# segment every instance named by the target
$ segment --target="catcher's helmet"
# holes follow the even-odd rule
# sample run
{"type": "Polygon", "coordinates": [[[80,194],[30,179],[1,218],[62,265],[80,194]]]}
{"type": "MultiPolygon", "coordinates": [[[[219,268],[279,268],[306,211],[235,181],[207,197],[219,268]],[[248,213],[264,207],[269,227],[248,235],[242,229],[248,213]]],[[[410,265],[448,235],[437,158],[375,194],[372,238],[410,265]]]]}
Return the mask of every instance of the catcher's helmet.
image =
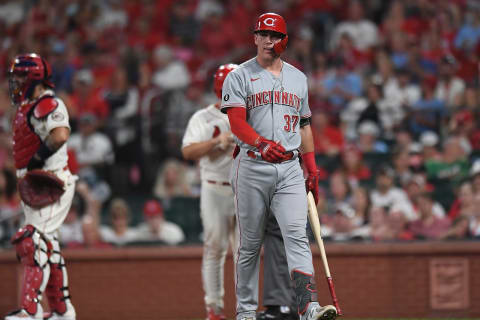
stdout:
{"type": "Polygon", "coordinates": [[[219,99],[222,97],[222,89],[224,81],[226,77],[230,72],[238,67],[238,65],[234,64],[225,64],[220,66],[217,70],[214,75],[214,91],[219,99]]]}
{"type": "Polygon", "coordinates": [[[16,105],[20,104],[30,98],[36,85],[41,83],[48,87],[53,88],[54,84],[50,80],[52,73],[51,68],[47,61],[40,56],[34,53],[30,53],[28,54],[20,54],[15,57],[8,72],[9,78],[9,91],[12,102],[16,105]]]}
{"type": "Polygon", "coordinates": [[[275,13],[264,13],[258,17],[257,22],[255,26],[254,33],[261,31],[271,31],[280,33],[284,36],[281,41],[274,45],[274,51],[278,54],[282,53],[286,48],[288,40],[287,30],[286,23],[283,17],[275,13]]]}

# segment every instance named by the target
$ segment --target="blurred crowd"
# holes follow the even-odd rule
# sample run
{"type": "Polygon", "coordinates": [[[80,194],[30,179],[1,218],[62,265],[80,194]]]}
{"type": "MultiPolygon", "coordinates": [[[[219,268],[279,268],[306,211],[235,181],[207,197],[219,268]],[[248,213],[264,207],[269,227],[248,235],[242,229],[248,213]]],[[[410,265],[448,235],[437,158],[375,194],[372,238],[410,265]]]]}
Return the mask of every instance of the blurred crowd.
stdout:
{"type": "Polygon", "coordinates": [[[180,227],[165,220],[163,213],[176,197],[199,197],[199,174],[194,163],[183,161],[179,150],[184,131],[191,114],[216,100],[212,87],[212,76],[219,64],[240,63],[255,55],[252,32],[258,14],[271,11],[281,14],[287,21],[289,43],[283,59],[303,71],[309,78],[309,97],[317,161],[321,169],[322,198],[319,204],[325,235],[334,240],[365,239],[376,240],[457,239],[480,237],[480,114],[479,109],[480,2],[473,0],[230,0],[0,0],[0,243],[8,246],[8,239],[21,222],[21,210],[15,188],[15,176],[11,153],[10,120],[14,111],[9,100],[6,73],[13,57],[18,53],[37,52],[52,64],[56,94],[65,101],[71,118],[72,134],[69,143],[70,169],[80,177],[76,198],[61,234],[66,247],[105,247],[152,240],[167,244],[185,243],[185,236],[180,227]],[[131,194],[143,194],[145,201],[132,212],[130,198],[131,194]],[[131,216],[141,217],[135,226],[131,216]]]}

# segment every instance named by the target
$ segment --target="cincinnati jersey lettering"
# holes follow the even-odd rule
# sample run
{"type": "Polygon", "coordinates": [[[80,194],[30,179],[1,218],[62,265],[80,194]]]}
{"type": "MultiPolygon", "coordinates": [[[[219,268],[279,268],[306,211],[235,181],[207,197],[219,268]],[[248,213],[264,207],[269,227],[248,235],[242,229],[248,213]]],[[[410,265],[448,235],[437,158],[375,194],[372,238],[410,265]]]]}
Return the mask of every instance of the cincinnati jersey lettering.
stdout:
{"type": "Polygon", "coordinates": [[[284,91],[263,91],[247,96],[247,111],[264,105],[272,104],[288,106],[294,108],[298,111],[300,107],[301,103],[301,99],[295,94],[284,91]]]}

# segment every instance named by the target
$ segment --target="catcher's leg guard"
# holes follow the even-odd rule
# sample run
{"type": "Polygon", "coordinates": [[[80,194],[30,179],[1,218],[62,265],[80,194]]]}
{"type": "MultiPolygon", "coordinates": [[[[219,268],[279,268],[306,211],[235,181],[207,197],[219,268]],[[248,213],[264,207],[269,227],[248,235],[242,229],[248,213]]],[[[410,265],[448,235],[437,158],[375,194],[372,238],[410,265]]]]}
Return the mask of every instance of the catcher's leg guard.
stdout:
{"type": "Polygon", "coordinates": [[[22,310],[29,314],[34,319],[42,319],[43,315],[43,310],[40,302],[49,277],[50,269],[48,262],[48,257],[51,250],[51,246],[46,240],[44,236],[31,225],[27,225],[16,233],[11,242],[15,245],[17,255],[24,267],[24,274],[21,293],[21,306],[22,310]]]}
{"type": "Polygon", "coordinates": [[[65,319],[75,319],[75,310],[70,301],[70,298],[68,286],[68,278],[64,259],[61,255],[59,242],[57,238],[54,236],[51,242],[53,249],[52,253],[49,259],[50,269],[50,277],[47,285],[46,292],[51,313],[55,315],[59,315],[64,316],[65,319]]]}
{"type": "Polygon", "coordinates": [[[317,302],[317,293],[315,285],[315,281],[313,275],[301,272],[297,270],[292,270],[292,279],[294,283],[294,287],[298,309],[298,314],[304,314],[307,310],[310,302],[317,302]]]}

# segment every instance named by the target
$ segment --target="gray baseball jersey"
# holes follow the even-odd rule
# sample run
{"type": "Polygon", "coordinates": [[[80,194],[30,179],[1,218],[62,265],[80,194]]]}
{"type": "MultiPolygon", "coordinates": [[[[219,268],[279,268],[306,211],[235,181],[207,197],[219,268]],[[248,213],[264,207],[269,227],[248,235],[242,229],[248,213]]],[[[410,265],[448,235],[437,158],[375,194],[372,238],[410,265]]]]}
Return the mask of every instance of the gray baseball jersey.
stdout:
{"type": "MultiPolygon", "coordinates": [[[[223,85],[222,94],[222,111],[226,113],[226,108],[233,107],[243,107],[247,109],[247,121],[254,130],[265,138],[278,142],[288,151],[298,149],[301,143],[300,128],[300,119],[310,117],[311,113],[308,103],[308,95],[307,78],[303,73],[288,63],[283,62],[283,69],[280,76],[276,77],[271,73],[260,66],[254,57],[228,74],[223,85]]],[[[236,139],[237,144],[242,148],[251,149],[254,147],[236,139]]]]}

